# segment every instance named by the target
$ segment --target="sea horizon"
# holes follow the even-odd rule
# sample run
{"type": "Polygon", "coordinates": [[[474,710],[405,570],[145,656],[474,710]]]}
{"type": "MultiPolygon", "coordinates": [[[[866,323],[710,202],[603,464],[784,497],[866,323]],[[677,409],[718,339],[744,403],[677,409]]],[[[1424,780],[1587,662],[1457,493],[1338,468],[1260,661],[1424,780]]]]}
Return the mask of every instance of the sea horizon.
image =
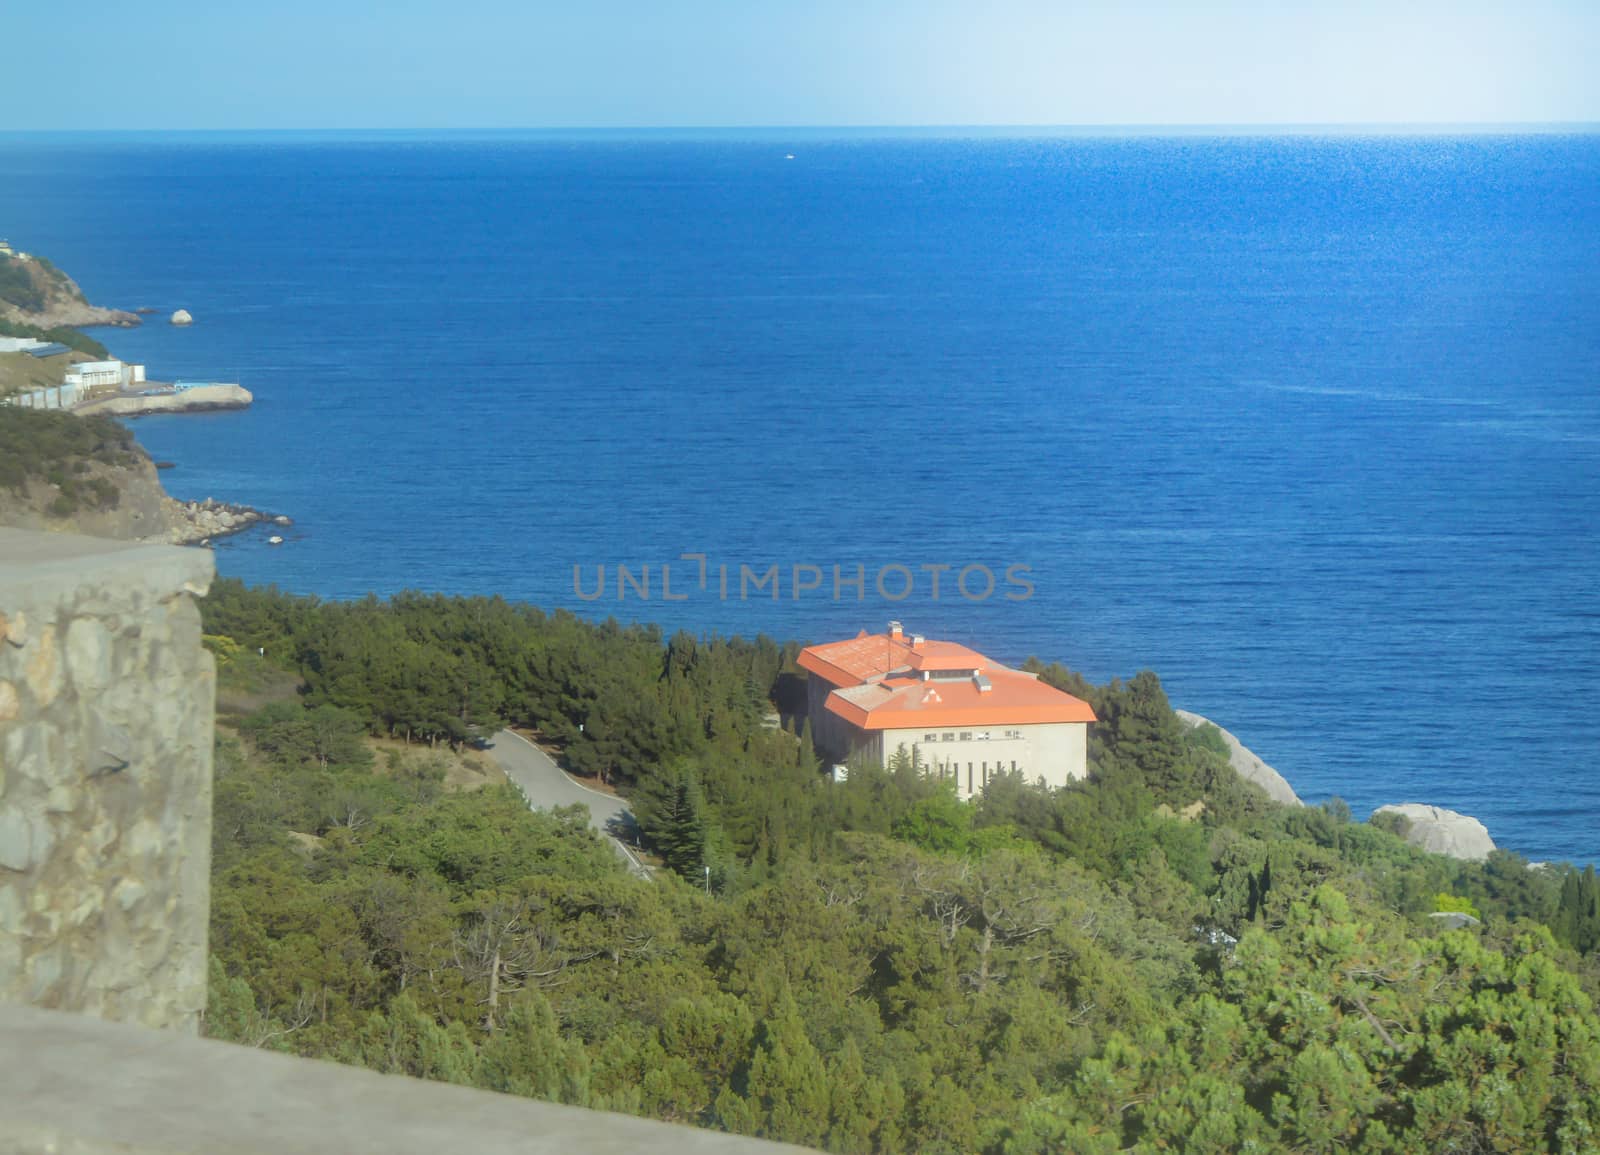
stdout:
{"type": "Polygon", "coordinates": [[[1060,139],[1236,137],[1387,137],[1580,136],[1600,134],[1600,121],[1422,122],[1340,122],[1025,124],[906,124],[590,125],[486,125],[217,128],[162,128],[0,129],[0,143],[91,142],[101,140],[133,139],[170,143],[222,143],[266,138],[287,143],[322,140],[339,143],[409,140],[599,140],[622,139],[765,141],[792,137],[815,140],[882,139],[1060,139]]]}

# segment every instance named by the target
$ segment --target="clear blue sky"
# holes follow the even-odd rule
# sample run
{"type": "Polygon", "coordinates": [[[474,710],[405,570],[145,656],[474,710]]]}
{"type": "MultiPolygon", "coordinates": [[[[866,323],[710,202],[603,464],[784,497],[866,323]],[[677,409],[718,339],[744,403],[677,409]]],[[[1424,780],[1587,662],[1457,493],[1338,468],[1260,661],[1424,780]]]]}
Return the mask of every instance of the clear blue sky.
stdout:
{"type": "Polygon", "coordinates": [[[66,6],[9,3],[0,19],[0,129],[487,128],[565,126],[1416,123],[1600,121],[1600,0],[1120,0],[382,0],[215,0],[205,3],[82,0],[66,6]]]}

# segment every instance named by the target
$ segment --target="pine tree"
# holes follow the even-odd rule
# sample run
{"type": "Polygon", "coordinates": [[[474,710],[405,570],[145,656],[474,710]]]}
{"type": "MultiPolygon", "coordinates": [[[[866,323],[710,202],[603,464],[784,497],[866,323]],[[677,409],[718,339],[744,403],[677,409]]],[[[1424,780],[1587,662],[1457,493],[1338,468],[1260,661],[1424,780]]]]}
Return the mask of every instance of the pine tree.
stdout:
{"type": "Polygon", "coordinates": [[[799,748],[797,754],[797,765],[802,768],[814,772],[818,769],[819,760],[815,747],[811,721],[808,716],[803,723],[799,736],[799,748]]]}
{"type": "Polygon", "coordinates": [[[527,992],[512,1006],[501,1029],[489,1037],[479,1048],[480,1085],[497,1091],[572,1104],[587,1105],[590,1062],[580,1042],[565,1040],[548,1001],[538,992],[527,992]]]}
{"type": "Polygon", "coordinates": [[[697,772],[691,767],[677,767],[645,780],[633,801],[635,814],[645,838],[672,870],[686,877],[699,877],[707,864],[708,824],[705,799],[697,772]]]}
{"type": "Polygon", "coordinates": [[[762,1119],[760,1134],[800,1145],[819,1146],[828,1134],[830,1107],[827,1073],[819,1053],[808,1037],[792,997],[785,991],[773,1013],[762,1025],[760,1039],[750,1065],[748,1097],[762,1119]]]}
{"type": "Polygon", "coordinates": [[[1586,955],[1600,948],[1600,881],[1596,877],[1593,864],[1580,873],[1571,869],[1564,878],[1557,910],[1552,923],[1552,928],[1558,940],[1586,955]]]}

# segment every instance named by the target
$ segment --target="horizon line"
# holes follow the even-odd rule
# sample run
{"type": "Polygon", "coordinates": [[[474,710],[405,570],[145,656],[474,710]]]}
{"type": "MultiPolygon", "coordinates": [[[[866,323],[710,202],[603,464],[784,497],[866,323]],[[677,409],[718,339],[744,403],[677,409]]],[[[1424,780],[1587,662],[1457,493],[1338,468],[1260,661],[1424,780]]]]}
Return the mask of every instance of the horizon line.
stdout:
{"type": "Polygon", "coordinates": [[[1109,133],[1148,134],[1166,132],[1190,134],[1295,134],[1341,132],[1432,135],[1456,133],[1509,134],[1532,131],[1587,133],[1600,132],[1600,120],[1508,121],[1403,121],[1127,122],[909,123],[618,124],[339,126],[155,127],[0,128],[0,137],[147,135],[168,135],[503,134],[556,134],[785,133],[1010,133],[1109,133]]]}

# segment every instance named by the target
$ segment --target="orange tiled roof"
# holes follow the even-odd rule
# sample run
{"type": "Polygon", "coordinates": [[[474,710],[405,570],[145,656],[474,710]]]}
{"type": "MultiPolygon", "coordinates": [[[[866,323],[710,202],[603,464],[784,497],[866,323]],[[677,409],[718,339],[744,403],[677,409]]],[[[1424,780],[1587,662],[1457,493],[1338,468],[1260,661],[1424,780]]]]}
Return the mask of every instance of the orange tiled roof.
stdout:
{"type": "Polygon", "coordinates": [[[911,669],[918,671],[961,670],[983,670],[990,662],[984,655],[957,643],[937,641],[925,641],[921,646],[911,648],[908,663],[911,669]]]}
{"type": "Polygon", "coordinates": [[[912,652],[909,637],[893,638],[886,634],[868,634],[862,631],[856,638],[808,647],[798,656],[797,664],[807,671],[820,676],[837,686],[860,684],[885,675],[892,669],[907,667],[907,656],[912,652]]]}
{"type": "Polygon", "coordinates": [[[1042,682],[1030,674],[995,663],[983,655],[957,643],[926,641],[914,650],[908,637],[863,634],[853,639],[806,648],[796,660],[801,667],[838,687],[826,698],[828,711],[863,730],[906,729],[921,727],[968,727],[1096,721],[1089,704],[1042,682]],[[991,688],[981,691],[973,678],[922,680],[920,672],[981,669],[991,688]]]}

